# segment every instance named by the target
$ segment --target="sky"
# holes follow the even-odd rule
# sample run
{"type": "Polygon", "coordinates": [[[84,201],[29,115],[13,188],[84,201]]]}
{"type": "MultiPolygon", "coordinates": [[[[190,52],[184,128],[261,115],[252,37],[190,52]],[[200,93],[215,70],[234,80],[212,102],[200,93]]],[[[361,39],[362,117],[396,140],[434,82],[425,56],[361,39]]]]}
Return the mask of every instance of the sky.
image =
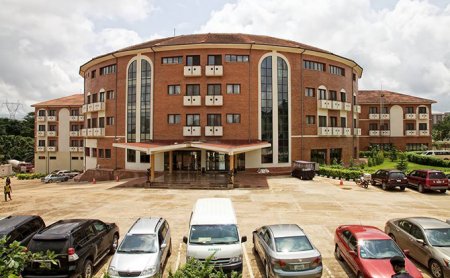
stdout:
{"type": "Polygon", "coordinates": [[[0,116],[9,116],[5,102],[20,103],[16,117],[20,118],[33,109],[29,106],[35,103],[76,93],[83,93],[83,80],[79,74],[79,66],[95,57],[131,45],[158,38],[197,33],[219,32],[224,33],[244,33],[266,35],[292,40],[320,48],[351,59],[363,67],[364,71],[359,83],[359,89],[384,89],[430,99],[437,101],[433,106],[433,112],[450,111],[450,0],[235,0],[136,0],[132,1],[116,0],[0,0],[0,116]]]}

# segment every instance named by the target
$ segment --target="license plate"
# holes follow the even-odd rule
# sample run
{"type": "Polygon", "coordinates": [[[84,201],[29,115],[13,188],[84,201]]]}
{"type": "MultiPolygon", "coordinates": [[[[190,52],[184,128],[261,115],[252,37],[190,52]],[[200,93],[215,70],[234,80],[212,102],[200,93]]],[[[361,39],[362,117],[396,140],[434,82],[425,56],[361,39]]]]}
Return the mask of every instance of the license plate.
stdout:
{"type": "Polygon", "coordinates": [[[402,180],[398,180],[396,181],[400,183],[401,181],[402,180]]]}
{"type": "Polygon", "coordinates": [[[438,181],[440,180],[436,181],[437,184],[441,184],[442,182],[443,181],[438,181]]]}
{"type": "Polygon", "coordinates": [[[293,270],[305,270],[307,268],[308,264],[295,264],[297,265],[293,265],[293,270]]]}

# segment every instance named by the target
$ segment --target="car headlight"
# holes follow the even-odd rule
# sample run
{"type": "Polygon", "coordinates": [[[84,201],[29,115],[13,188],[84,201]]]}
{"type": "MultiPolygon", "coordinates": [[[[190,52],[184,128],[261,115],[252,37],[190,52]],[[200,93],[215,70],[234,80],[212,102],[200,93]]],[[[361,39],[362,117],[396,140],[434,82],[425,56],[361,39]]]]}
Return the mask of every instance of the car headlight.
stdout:
{"type": "Polygon", "coordinates": [[[110,266],[108,270],[108,274],[111,276],[119,276],[119,274],[117,270],[116,270],[114,266],[110,266]]]}
{"type": "Polygon", "coordinates": [[[153,266],[151,266],[146,268],[142,271],[141,276],[145,276],[148,275],[150,276],[155,274],[156,272],[156,268],[153,266]]]}
{"type": "Polygon", "coordinates": [[[242,260],[242,256],[239,256],[235,257],[231,257],[230,259],[230,263],[234,263],[241,262],[242,260]]]}

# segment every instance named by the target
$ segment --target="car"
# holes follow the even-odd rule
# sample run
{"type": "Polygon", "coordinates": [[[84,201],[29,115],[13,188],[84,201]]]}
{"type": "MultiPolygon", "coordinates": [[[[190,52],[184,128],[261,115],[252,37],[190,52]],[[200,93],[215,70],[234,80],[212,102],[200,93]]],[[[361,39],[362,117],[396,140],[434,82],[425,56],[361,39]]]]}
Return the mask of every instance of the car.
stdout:
{"type": "Polygon", "coordinates": [[[400,218],[388,220],[385,226],[385,231],[401,248],[409,250],[409,256],[428,268],[434,278],[439,278],[450,277],[450,224],[435,218],[425,217],[410,217],[406,218],[400,218]]]}
{"type": "Polygon", "coordinates": [[[297,224],[282,224],[278,225],[273,225],[263,226],[253,231],[253,250],[259,257],[264,266],[264,277],[321,277],[323,271],[321,254],[311,242],[303,230],[297,224]]]}
{"type": "Polygon", "coordinates": [[[41,178],[41,181],[45,183],[62,182],[70,180],[68,176],[66,176],[55,174],[50,174],[43,178],[41,178]]]}
{"type": "Polygon", "coordinates": [[[434,170],[417,170],[410,172],[407,176],[409,186],[417,188],[420,193],[423,193],[428,190],[438,191],[445,194],[449,187],[449,183],[448,179],[442,171],[434,170]]]}
{"type": "Polygon", "coordinates": [[[392,189],[398,186],[402,192],[404,190],[408,184],[408,180],[406,176],[402,171],[398,170],[388,170],[382,169],[372,174],[372,178],[371,182],[374,186],[378,184],[380,184],[383,190],[387,190],[392,189]]]}
{"type": "Polygon", "coordinates": [[[84,278],[89,278],[93,276],[93,267],[97,265],[104,257],[110,253],[114,253],[118,245],[119,233],[119,229],[115,223],[105,223],[99,220],[93,219],[70,219],[58,221],[48,226],[44,229],[35,234],[28,245],[28,250],[34,253],[39,252],[53,251],[56,255],[57,264],[53,264],[47,260],[33,260],[27,265],[22,273],[22,277],[27,278],[34,277],[77,277],[81,275],[84,278]]]}
{"type": "Polygon", "coordinates": [[[117,249],[112,259],[108,269],[108,273],[111,278],[122,277],[162,277],[165,265],[168,258],[171,254],[172,243],[171,238],[171,234],[168,222],[164,219],[159,217],[153,217],[149,218],[139,218],[132,226],[127,233],[117,249]]]}
{"type": "Polygon", "coordinates": [[[429,150],[424,152],[423,151],[422,155],[431,156],[432,156],[445,160],[449,160],[450,158],[450,150],[429,150]]]}
{"type": "Polygon", "coordinates": [[[58,175],[70,177],[68,178],[71,179],[80,174],[81,173],[77,171],[61,170],[56,173],[58,175]]]}
{"type": "Polygon", "coordinates": [[[10,244],[14,241],[18,241],[22,246],[27,246],[34,234],[45,228],[45,223],[41,217],[36,215],[19,215],[15,216],[8,216],[0,220],[0,238],[7,237],[6,244],[10,244]]]}
{"type": "Polygon", "coordinates": [[[389,278],[395,273],[390,263],[390,259],[395,256],[404,257],[406,270],[412,277],[417,278],[423,277],[421,273],[392,239],[386,234],[375,226],[351,225],[342,225],[337,227],[334,237],[335,249],[335,256],[337,260],[345,261],[351,270],[355,273],[357,278],[366,277],[389,278]]]}
{"type": "Polygon", "coordinates": [[[311,180],[313,179],[315,175],[315,171],[317,171],[319,167],[318,163],[306,161],[302,161],[298,160],[292,162],[291,170],[291,176],[293,176],[303,180],[311,180]]]}

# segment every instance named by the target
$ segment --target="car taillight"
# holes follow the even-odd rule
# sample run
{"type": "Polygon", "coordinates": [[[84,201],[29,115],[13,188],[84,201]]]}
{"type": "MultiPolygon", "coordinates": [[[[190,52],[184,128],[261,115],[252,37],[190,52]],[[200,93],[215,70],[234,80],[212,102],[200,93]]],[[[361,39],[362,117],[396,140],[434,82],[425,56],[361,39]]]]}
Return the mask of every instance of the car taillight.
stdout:
{"type": "Polygon", "coordinates": [[[282,268],[286,266],[286,262],[283,260],[279,260],[276,259],[272,260],[272,261],[274,268],[282,268]]]}
{"type": "Polygon", "coordinates": [[[69,247],[68,252],[69,257],[70,255],[74,255],[75,253],[75,249],[74,248],[70,248],[69,247]]]}
{"type": "Polygon", "coordinates": [[[68,252],[67,250],[68,256],[68,260],[69,262],[78,260],[79,258],[79,257],[76,253],[74,248],[70,247],[72,248],[68,248],[68,252]]]}
{"type": "Polygon", "coordinates": [[[311,264],[311,268],[315,268],[322,265],[322,262],[321,257],[317,257],[311,264]]]}

